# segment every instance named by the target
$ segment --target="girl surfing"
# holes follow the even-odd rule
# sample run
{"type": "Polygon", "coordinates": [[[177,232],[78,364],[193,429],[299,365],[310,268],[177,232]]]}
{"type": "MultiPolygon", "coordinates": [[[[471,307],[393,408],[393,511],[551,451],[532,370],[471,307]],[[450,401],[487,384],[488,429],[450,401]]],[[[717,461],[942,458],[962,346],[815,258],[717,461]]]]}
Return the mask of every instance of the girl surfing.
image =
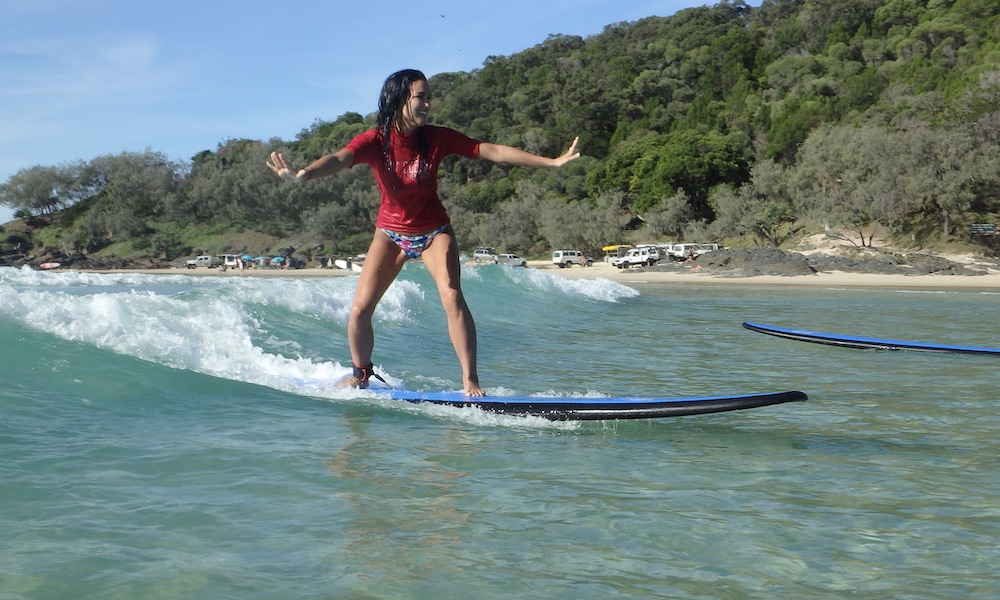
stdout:
{"type": "Polygon", "coordinates": [[[372,357],[374,342],[372,319],[376,306],[407,260],[421,257],[437,287],[447,319],[449,335],[461,366],[464,392],[470,396],[485,396],[477,372],[477,341],[475,323],[461,289],[458,245],[446,211],[437,193],[437,172],[442,159],[451,154],[482,159],[505,165],[558,168],[579,157],[577,137],[564,154],[556,158],[542,157],[513,147],[474,140],[452,129],[430,125],[431,89],[423,72],[407,69],[387,77],[380,95],[376,128],[360,134],[339,151],[319,158],[302,169],[295,170],[281,153],[272,152],[266,165],[283,179],[299,183],[330,176],[361,163],[369,165],[380,191],[380,204],[374,233],[356,289],[348,322],[348,339],[354,369],[350,384],[364,390],[374,375],[372,357]]]}

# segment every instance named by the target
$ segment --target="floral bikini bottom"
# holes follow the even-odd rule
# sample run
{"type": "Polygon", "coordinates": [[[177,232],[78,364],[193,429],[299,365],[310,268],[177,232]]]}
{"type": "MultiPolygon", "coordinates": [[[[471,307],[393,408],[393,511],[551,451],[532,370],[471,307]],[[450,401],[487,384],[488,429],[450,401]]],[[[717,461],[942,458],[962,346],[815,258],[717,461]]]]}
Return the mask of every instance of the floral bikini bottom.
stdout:
{"type": "Polygon", "coordinates": [[[444,225],[428,233],[419,235],[409,235],[382,228],[382,230],[409,258],[414,259],[419,258],[424,250],[429,246],[434,237],[448,229],[449,225],[444,225]]]}

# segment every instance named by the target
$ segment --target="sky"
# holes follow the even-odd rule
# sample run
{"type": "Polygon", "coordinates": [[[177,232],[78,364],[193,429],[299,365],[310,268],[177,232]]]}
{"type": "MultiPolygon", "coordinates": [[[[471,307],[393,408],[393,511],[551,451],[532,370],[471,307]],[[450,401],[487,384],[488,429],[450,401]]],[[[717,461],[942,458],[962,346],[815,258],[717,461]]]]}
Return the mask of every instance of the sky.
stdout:
{"type": "MultiPolygon", "coordinates": [[[[343,2],[338,0],[286,1],[175,0],[152,2],[133,0],[4,0],[0,31],[0,184],[22,169],[37,165],[53,166],[129,151],[152,150],[183,162],[232,138],[291,140],[318,119],[328,121],[348,112],[374,113],[381,84],[389,74],[403,68],[419,68],[429,77],[439,73],[476,70],[491,56],[510,56],[543,42],[550,34],[589,36],[601,33],[606,25],[653,16],[668,16],[686,7],[717,4],[716,0],[509,0],[497,3],[472,0],[343,2]]],[[[0,206],[0,224],[12,218],[9,209],[0,206]]]]}

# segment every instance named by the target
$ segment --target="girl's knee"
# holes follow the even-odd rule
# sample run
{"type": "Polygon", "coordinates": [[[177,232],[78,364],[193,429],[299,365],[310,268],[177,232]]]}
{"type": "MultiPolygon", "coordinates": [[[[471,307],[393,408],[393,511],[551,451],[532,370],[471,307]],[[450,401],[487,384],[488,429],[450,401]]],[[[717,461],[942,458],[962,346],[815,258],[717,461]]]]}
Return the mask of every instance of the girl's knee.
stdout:
{"type": "Polygon", "coordinates": [[[374,306],[352,305],[349,314],[349,320],[356,322],[370,322],[373,317],[374,311],[374,306]]]}
{"type": "Polygon", "coordinates": [[[461,290],[455,287],[439,288],[440,299],[442,304],[446,310],[463,308],[465,305],[464,295],[462,294],[461,290]]]}

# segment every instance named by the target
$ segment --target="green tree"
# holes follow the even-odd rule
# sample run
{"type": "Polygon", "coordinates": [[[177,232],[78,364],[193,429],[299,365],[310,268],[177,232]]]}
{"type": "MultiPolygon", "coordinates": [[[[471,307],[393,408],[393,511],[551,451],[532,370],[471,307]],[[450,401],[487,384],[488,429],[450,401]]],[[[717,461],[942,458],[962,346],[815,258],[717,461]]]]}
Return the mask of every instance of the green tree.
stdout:
{"type": "Polygon", "coordinates": [[[604,246],[620,240],[623,229],[632,218],[631,214],[624,209],[625,199],[621,192],[614,191],[598,194],[589,205],[583,201],[576,203],[580,205],[579,217],[588,221],[589,225],[584,229],[582,250],[594,254],[604,246]]]}
{"type": "Polygon", "coordinates": [[[553,199],[545,199],[539,207],[539,232],[550,248],[576,249],[593,253],[594,247],[589,241],[592,222],[591,217],[592,211],[590,206],[582,202],[567,203],[553,199]]]}
{"type": "Polygon", "coordinates": [[[509,251],[527,253],[539,239],[540,206],[546,194],[544,189],[530,181],[518,182],[515,198],[501,203],[491,213],[483,215],[476,228],[474,234],[481,243],[502,248],[509,251]]]}
{"type": "Polygon", "coordinates": [[[902,134],[907,150],[907,163],[912,166],[908,169],[905,180],[908,194],[918,206],[925,207],[925,211],[940,215],[942,222],[942,236],[946,241],[951,235],[955,221],[961,219],[961,215],[969,210],[976,197],[976,184],[988,177],[989,162],[986,148],[981,145],[971,132],[965,129],[944,129],[919,126],[902,134]]]}
{"type": "Polygon", "coordinates": [[[82,163],[73,163],[57,167],[47,167],[38,165],[18,171],[0,186],[0,204],[9,207],[17,214],[27,217],[52,214],[76,203],[86,194],[85,186],[81,180],[82,163]]]}
{"type": "Polygon", "coordinates": [[[664,237],[679,238],[684,230],[685,226],[694,219],[694,215],[689,198],[683,189],[678,189],[675,194],[662,198],[660,202],[641,215],[644,225],[642,234],[654,240],[659,240],[664,237]]]}
{"type": "Polygon", "coordinates": [[[86,245],[90,247],[116,241],[126,241],[146,235],[150,230],[150,221],[163,216],[163,207],[169,203],[167,199],[179,193],[182,182],[180,165],[167,159],[163,154],[147,150],[143,152],[124,152],[117,155],[106,155],[91,160],[83,170],[82,178],[92,192],[88,213],[86,245]]]}
{"type": "Polygon", "coordinates": [[[777,248],[794,232],[789,226],[795,222],[796,216],[792,201],[792,192],[789,186],[787,169],[774,161],[763,161],[753,167],[750,181],[734,191],[730,186],[722,186],[714,190],[712,198],[717,216],[715,227],[721,236],[743,236],[751,233],[758,241],[777,248]]]}
{"type": "Polygon", "coordinates": [[[302,130],[297,136],[297,142],[293,145],[293,149],[297,156],[300,156],[309,161],[340,150],[356,136],[371,127],[371,123],[366,123],[361,114],[354,112],[346,112],[331,123],[317,119],[310,128],[302,130]]]}
{"type": "Polygon", "coordinates": [[[746,177],[747,164],[744,157],[743,148],[739,146],[736,138],[724,136],[717,132],[700,133],[693,130],[685,130],[663,136],[660,144],[638,160],[632,170],[630,189],[638,194],[634,209],[637,215],[656,205],[661,198],[673,196],[677,189],[683,189],[690,199],[692,209],[696,217],[711,217],[707,200],[710,189],[722,183],[738,183],[746,177]]]}
{"type": "Polygon", "coordinates": [[[862,246],[870,245],[874,234],[871,227],[877,224],[895,229],[912,207],[903,187],[907,165],[903,159],[904,149],[899,136],[874,127],[837,126],[824,128],[810,136],[801,149],[798,162],[790,175],[799,210],[820,220],[828,231],[837,226],[842,226],[857,233],[862,246]]]}

